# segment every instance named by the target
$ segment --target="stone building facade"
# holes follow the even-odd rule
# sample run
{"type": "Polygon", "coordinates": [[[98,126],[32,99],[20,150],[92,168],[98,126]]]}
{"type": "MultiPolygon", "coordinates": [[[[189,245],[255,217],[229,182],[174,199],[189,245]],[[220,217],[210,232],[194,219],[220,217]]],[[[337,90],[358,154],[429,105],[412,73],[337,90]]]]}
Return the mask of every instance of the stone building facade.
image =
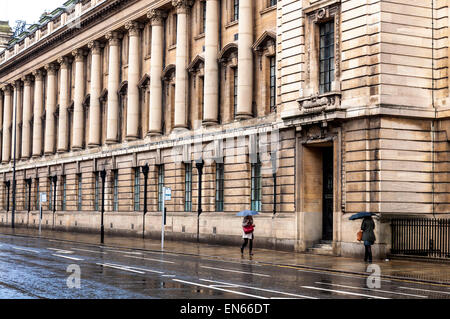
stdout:
{"type": "Polygon", "coordinates": [[[445,1],[380,1],[373,3],[357,0],[96,0],[82,1],[70,0],[35,25],[9,49],[0,54],[1,107],[1,156],[0,177],[1,225],[10,225],[14,161],[17,188],[14,219],[16,227],[38,227],[38,193],[46,192],[50,200],[43,204],[43,226],[60,230],[99,232],[102,191],[101,171],[106,171],[105,194],[105,228],[110,233],[158,237],[161,230],[162,185],[173,189],[172,201],[167,202],[166,236],[177,239],[229,243],[241,241],[241,219],[234,214],[243,209],[258,209],[256,243],[260,247],[357,256],[363,251],[355,236],[360,223],[347,221],[350,215],[360,211],[373,211],[383,216],[377,221],[375,254],[382,256],[390,251],[390,218],[412,214],[430,217],[447,215],[450,207],[449,152],[450,126],[448,67],[449,7],[445,1]],[[204,163],[201,187],[201,212],[199,216],[199,162],[204,163]],[[142,167],[149,164],[147,193],[142,167]],[[325,240],[327,249],[314,249],[325,240]],[[146,199],[148,213],[143,214],[146,199]]]}

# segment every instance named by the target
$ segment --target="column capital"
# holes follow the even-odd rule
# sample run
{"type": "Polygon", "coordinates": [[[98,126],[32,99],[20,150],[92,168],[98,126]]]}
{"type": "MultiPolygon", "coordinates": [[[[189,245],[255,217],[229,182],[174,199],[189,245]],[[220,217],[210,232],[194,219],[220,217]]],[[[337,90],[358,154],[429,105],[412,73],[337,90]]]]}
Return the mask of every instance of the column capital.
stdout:
{"type": "Polygon", "coordinates": [[[36,81],[41,81],[43,80],[44,72],[42,69],[36,69],[38,70],[34,70],[32,73],[35,78],[36,81]]]}
{"type": "Polygon", "coordinates": [[[56,71],[58,70],[58,65],[55,63],[50,63],[44,66],[44,67],[47,72],[48,75],[52,75],[52,76],[56,75],[56,71]]]}
{"type": "Polygon", "coordinates": [[[57,61],[60,65],[61,69],[66,69],[70,66],[68,65],[74,60],[70,57],[65,56],[57,59],[57,61]]]}
{"type": "Polygon", "coordinates": [[[153,26],[163,26],[164,20],[167,16],[167,14],[165,11],[158,9],[153,9],[149,11],[148,10],[147,17],[150,19],[152,27],[153,26]]]}
{"type": "Polygon", "coordinates": [[[143,30],[144,25],[142,23],[135,21],[130,21],[125,24],[125,29],[128,30],[130,36],[139,36],[139,33],[142,28],[143,30]]]}
{"type": "Polygon", "coordinates": [[[10,84],[6,84],[2,89],[5,95],[11,95],[13,90],[13,86],[10,84]]]}
{"type": "Polygon", "coordinates": [[[26,75],[21,78],[21,79],[24,83],[25,86],[27,86],[31,85],[31,83],[33,80],[32,76],[30,75],[26,75]]]}
{"type": "Polygon", "coordinates": [[[75,62],[83,62],[84,60],[84,58],[87,54],[86,50],[82,49],[77,49],[72,51],[72,55],[74,56],[75,60],[75,62]]]}
{"type": "Polygon", "coordinates": [[[190,8],[193,4],[193,0],[172,0],[172,6],[176,8],[177,14],[186,14],[189,10],[190,8]]]}
{"type": "Polygon", "coordinates": [[[106,34],[105,36],[108,41],[109,41],[109,45],[112,46],[119,46],[120,44],[120,38],[121,40],[123,36],[121,32],[115,31],[111,31],[107,33],[106,34]]]}
{"type": "Polygon", "coordinates": [[[104,46],[104,43],[103,43],[99,41],[92,41],[88,43],[88,47],[92,52],[92,54],[97,54],[95,55],[101,54],[101,50],[104,46]]]}

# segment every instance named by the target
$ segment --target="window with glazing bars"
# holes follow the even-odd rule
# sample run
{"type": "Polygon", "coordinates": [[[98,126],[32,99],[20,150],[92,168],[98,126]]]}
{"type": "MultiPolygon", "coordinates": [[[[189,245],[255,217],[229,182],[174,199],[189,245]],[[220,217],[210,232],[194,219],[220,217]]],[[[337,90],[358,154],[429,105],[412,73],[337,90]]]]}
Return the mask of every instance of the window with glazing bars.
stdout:
{"type": "Polygon", "coordinates": [[[216,191],[215,208],[216,212],[223,212],[224,210],[224,164],[222,163],[216,163],[216,191]]]}
{"type": "Polygon", "coordinates": [[[48,178],[49,184],[49,196],[48,200],[49,206],[49,211],[52,211],[53,203],[53,188],[52,177],[50,177],[48,178]]]}
{"type": "Polygon", "coordinates": [[[320,39],[319,70],[320,74],[319,81],[319,87],[320,95],[331,91],[331,85],[334,80],[335,62],[335,54],[334,31],[334,20],[327,22],[319,25],[320,39]]]}
{"type": "Polygon", "coordinates": [[[186,162],[185,167],[185,212],[192,212],[192,164],[186,162]]]}
{"type": "Polygon", "coordinates": [[[233,20],[231,21],[237,21],[239,18],[239,0],[233,0],[233,20]]]}
{"type": "Polygon", "coordinates": [[[28,210],[29,208],[28,206],[29,202],[28,204],[29,198],[29,193],[28,189],[29,190],[28,186],[31,181],[27,179],[25,179],[24,184],[26,187],[25,192],[24,190],[24,194],[25,198],[24,197],[25,210],[28,210]]]}
{"type": "Polygon", "coordinates": [[[77,174],[77,180],[78,184],[77,191],[77,207],[78,211],[81,211],[82,209],[82,174],[77,174]]]}
{"type": "Polygon", "coordinates": [[[206,1],[202,1],[201,3],[202,17],[202,33],[205,33],[206,31],[206,11],[207,5],[206,1]]]}
{"type": "Polygon", "coordinates": [[[99,172],[95,172],[95,197],[94,201],[95,211],[99,211],[99,202],[100,184],[100,174],[99,172]]]}
{"type": "Polygon", "coordinates": [[[164,182],[164,165],[159,165],[158,168],[158,211],[161,211],[162,213],[163,207],[163,202],[164,196],[163,192],[164,182]]]}
{"type": "Polygon", "coordinates": [[[238,90],[238,69],[237,67],[233,69],[233,107],[234,117],[236,117],[237,111],[238,90]]]}
{"type": "Polygon", "coordinates": [[[275,111],[276,109],[276,60],[274,56],[269,58],[270,66],[270,108],[271,112],[275,111]]]}
{"type": "Polygon", "coordinates": [[[119,210],[118,191],[118,172],[119,171],[115,170],[113,172],[113,211],[117,211],[116,212],[119,210]]]}
{"type": "Polygon", "coordinates": [[[251,166],[251,209],[255,211],[260,211],[262,207],[262,187],[261,164],[259,156],[259,155],[258,155],[256,163],[252,163],[251,166]]]}
{"type": "Polygon", "coordinates": [[[62,198],[62,203],[61,207],[62,211],[65,211],[66,209],[66,187],[67,189],[66,182],[66,176],[62,176],[62,183],[63,187],[62,198]]]}
{"type": "Polygon", "coordinates": [[[134,209],[135,211],[139,211],[140,209],[140,170],[139,168],[135,168],[134,173],[134,209]]]}

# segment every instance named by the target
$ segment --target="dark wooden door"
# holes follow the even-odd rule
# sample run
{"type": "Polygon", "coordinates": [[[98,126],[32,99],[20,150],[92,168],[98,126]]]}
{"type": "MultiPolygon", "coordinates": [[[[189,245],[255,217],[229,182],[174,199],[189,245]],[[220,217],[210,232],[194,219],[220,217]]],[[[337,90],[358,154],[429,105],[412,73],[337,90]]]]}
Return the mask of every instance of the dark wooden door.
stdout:
{"type": "Polygon", "coordinates": [[[333,198],[334,200],[333,191],[333,163],[334,165],[333,156],[333,148],[325,148],[323,151],[323,240],[329,241],[333,239],[333,198]]]}

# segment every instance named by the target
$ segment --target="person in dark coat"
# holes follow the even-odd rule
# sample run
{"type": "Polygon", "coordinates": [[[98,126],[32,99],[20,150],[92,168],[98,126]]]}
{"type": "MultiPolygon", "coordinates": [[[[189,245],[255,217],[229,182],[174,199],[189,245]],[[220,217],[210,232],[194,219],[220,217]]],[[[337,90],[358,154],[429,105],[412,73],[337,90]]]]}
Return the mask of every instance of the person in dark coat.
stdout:
{"type": "Polygon", "coordinates": [[[376,241],[375,232],[374,234],[375,224],[372,218],[373,217],[365,217],[362,222],[361,229],[363,232],[362,241],[364,242],[365,250],[365,254],[364,261],[367,262],[367,261],[371,263],[372,261],[372,251],[371,247],[374,243],[376,241]]]}

